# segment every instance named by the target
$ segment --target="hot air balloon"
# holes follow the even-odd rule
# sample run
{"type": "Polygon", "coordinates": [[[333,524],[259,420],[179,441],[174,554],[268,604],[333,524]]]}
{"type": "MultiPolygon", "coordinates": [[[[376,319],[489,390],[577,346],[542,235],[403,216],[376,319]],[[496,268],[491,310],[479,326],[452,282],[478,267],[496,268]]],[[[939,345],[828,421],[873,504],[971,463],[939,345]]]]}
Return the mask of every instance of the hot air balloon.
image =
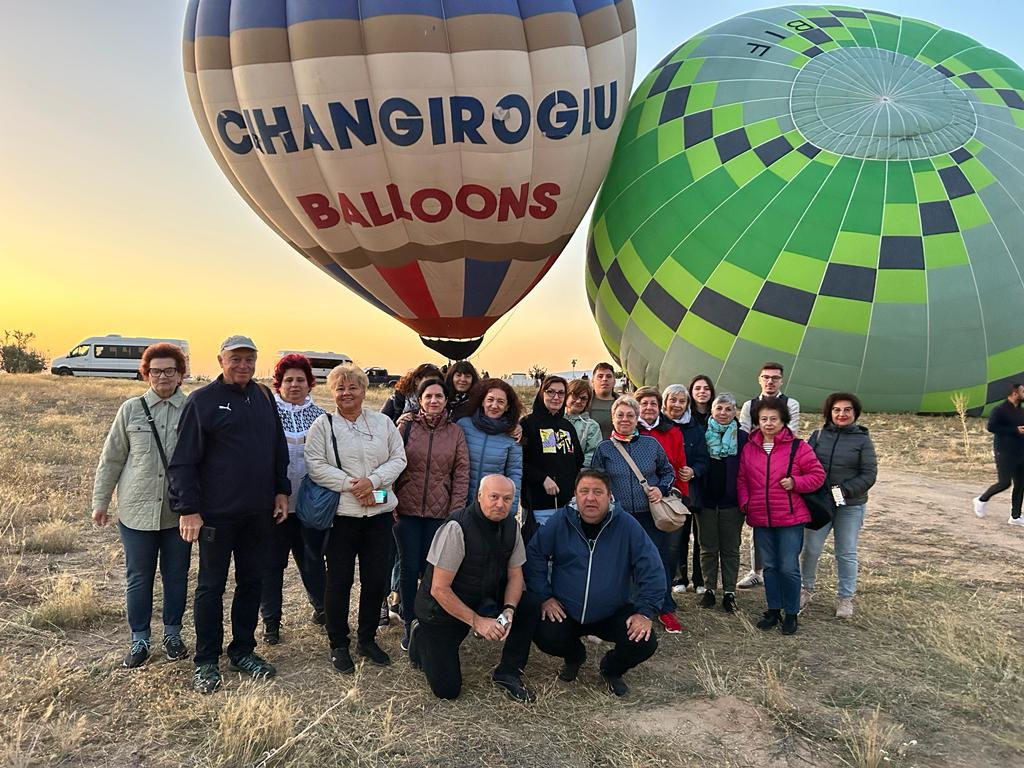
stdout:
{"type": "Polygon", "coordinates": [[[183,55],[187,90],[200,130],[218,164],[238,192],[270,228],[321,269],[422,336],[425,343],[450,358],[464,358],[478,347],[485,331],[530,291],[549,269],[584,216],[606,172],[625,110],[635,66],[635,21],[631,0],[191,0],[187,6],[183,55]]]}
{"type": "Polygon", "coordinates": [[[1002,399],[1024,369],[1024,346],[1020,315],[1024,297],[1024,71],[1011,60],[964,35],[923,21],[877,11],[825,5],[781,7],[754,11],[729,19],[693,37],[667,56],[646,78],[631,99],[615,155],[592,220],[585,283],[605,344],[636,381],[664,385],[707,372],[722,390],[749,394],[763,361],[785,363],[787,392],[812,406],[832,391],[855,391],[872,410],[950,412],[959,393],[975,411],[1002,399]]]}

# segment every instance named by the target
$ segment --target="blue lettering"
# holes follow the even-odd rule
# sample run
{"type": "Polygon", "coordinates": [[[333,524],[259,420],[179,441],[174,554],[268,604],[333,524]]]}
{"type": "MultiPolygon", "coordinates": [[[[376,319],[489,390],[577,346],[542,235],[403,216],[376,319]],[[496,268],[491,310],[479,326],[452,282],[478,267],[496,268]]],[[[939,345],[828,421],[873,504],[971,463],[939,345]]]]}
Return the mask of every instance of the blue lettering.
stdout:
{"type": "Polygon", "coordinates": [[[479,129],[483,124],[485,117],[483,106],[479,100],[471,97],[453,96],[450,99],[452,122],[452,143],[464,143],[466,139],[475,144],[486,144],[485,140],[479,135],[479,129]]]}
{"type": "Polygon", "coordinates": [[[523,141],[529,132],[531,125],[531,112],[529,102],[520,94],[508,94],[497,103],[497,107],[507,113],[506,119],[514,109],[520,113],[520,128],[515,131],[509,130],[505,120],[500,120],[496,117],[492,117],[492,129],[499,140],[506,144],[515,144],[523,141]]]}
{"type": "Polygon", "coordinates": [[[354,101],[356,117],[352,115],[344,105],[336,101],[329,102],[328,106],[334,129],[335,136],[339,149],[351,149],[353,145],[349,134],[354,134],[364,146],[371,146],[377,143],[369,99],[364,98],[354,101]]]}
{"type": "Polygon", "coordinates": [[[444,111],[444,102],[442,97],[430,97],[428,101],[431,129],[432,140],[434,145],[442,145],[447,143],[447,138],[444,111]]]}
{"type": "Polygon", "coordinates": [[[228,124],[233,125],[244,131],[247,131],[245,120],[239,112],[231,110],[224,110],[218,113],[216,122],[217,130],[223,143],[232,151],[243,156],[253,149],[253,142],[247,133],[243,133],[241,139],[235,142],[229,135],[227,129],[228,124]]]}
{"type": "Polygon", "coordinates": [[[579,118],[578,102],[572,93],[560,90],[549,94],[541,101],[537,117],[538,127],[546,137],[556,140],[562,139],[570,135],[577,125],[579,118]],[[567,107],[553,115],[558,104],[567,107]]]}
{"type": "Polygon", "coordinates": [[[419,141],[423,134],[423,117],[414,103],[402,98],[389,98],[382,103],[380,109],[379,120],[382,133],[394,144],[400,146],[409,146],[419,141]],[[392,126],[392,116],[398,112],[406,116],[396,118],[392,126]]]}
{"type": "Polygon", "coordinates": [[[304,126],[303,132],[304,136],[303,150],[311,149],[313,145],[319,146],[321,150],[328,151],[332,151],[333,147],[323,132],[312,110],[308,104],[302,103],[302,110],[304,126]]]}
{"type": "Polygon", "coordinates": [[[299,151],[293,135],[286,108],[282,106],[273,107],[274,122],[269,125],[266,121],[263,110],[259,108],[253,109],[253,118],[258,129],[262,144],[267,154],[276,154],[276,149],[273,142],[274,138],[278,137],[282,140],[285,151],[290,153],[299,151]]]}
{"type": "Polygon", "coordinates": [[[591,131],[591,89],[584,89],[583,94],[583,113],[581,135],[588,135],[591,131]]]}
{"type": "Polygon", "coordinates": [[[602,130],[606,130],[612,126],[615,120],[617,112],[617,81],[613,81],[608,85],[609,95],[607,106],[609,112],[605,114],[606,105],[605,100],[605,85],[598,86],[594,89],[595,95],[595,123],[598,129],[602,130]]]}

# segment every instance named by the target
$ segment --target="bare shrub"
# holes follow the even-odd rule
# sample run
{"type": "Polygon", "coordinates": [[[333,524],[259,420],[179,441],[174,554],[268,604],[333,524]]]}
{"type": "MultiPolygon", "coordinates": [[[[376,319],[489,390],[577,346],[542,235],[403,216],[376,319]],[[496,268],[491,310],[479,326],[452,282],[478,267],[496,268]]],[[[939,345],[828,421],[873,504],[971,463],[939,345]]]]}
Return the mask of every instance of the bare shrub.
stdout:
{"type": "Polygon", "coordinates": [[[298,709],[291,699],[280,693],[268,691],[266,684],[247,680],[237,691],[230,693],[217,715],[217,730],[212,736],[210,748],[215,764],[223,766],[250,765],[263,759],[267,754],[283,744],[293,735],[298,709]]]}
{"type": "Polygon", "coordinates": [[[731,692],[731,673],[724,669],[718,661],[714,649],[702,648],[699,655],[693,664],[696,677],[699,684],[709,697],[714,698],[727,695],[731,692]]]}
{"type": "Polygon", "coordinates": [[[77,532],[64,520],[52,520],[38,526],[26,536],[21,548],[22,552],[31,553],[56,554],[65,554],[75,550],[77,532]]]}
{"type": "Polygon", "coordinates": [[[780,715],[786,715],[794,711],[794,704],[786,687],[780,663],[773,664],[761,658],[757,660],[760,673],[760,697],[762,705],[780,715]]]}
{"type": "Polygon", "coordinates": [[[103,612],[99,604],[93,585],[75,578],[67,574],[61,574],[56,579],[51,589],[31,614],[31,625],[38,627],[55,626],[63,628],[76,628],[84,626],[100,617],[103,612]]]}
{"type": "Polygon", "coordinates": [[[967,414],[969,399],[965,393],[961,392],[956,392],[951,396],[951,400],[961,423],[963,444],[965,455],[970,458],[970,436],[967,419],[967,414]]]}
{"type": "Polygon", "coordinates": [[[843,723],[836,733],[845,746],[849,755],[848,763],[856,768],[877,768],[892,761],[892,756],[897,754],[902,729],[899,725],[883,723],[880,716],[880,709],[876,706],[870,716],[858,719],[843,711],[843,723]]]}

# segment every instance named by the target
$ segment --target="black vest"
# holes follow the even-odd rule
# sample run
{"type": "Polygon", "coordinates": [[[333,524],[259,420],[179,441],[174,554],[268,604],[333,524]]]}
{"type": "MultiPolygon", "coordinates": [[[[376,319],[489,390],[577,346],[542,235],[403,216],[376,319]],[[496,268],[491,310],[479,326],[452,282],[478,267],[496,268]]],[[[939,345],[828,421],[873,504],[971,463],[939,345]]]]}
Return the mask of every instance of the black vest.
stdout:
{"type": "MultiPolygon", "coordinates": [[[[504,592],[507,582],[507,567],[516,543],[517,522],[512,514],[499,523],[487,520],[478,503],[474,502],[471,506],[453,513],[444,523],[455,522],[462,528],[465,545],[465,556],[451,584],[452,591],[462,602],[475,611],[490,609],[496,616],[504,601],[504,592]]],[[[458,621],[445,611],[431,594],[434,565],[428,563],[415,600],[415,613],[421,621],[433,622],[458,621]]]]}

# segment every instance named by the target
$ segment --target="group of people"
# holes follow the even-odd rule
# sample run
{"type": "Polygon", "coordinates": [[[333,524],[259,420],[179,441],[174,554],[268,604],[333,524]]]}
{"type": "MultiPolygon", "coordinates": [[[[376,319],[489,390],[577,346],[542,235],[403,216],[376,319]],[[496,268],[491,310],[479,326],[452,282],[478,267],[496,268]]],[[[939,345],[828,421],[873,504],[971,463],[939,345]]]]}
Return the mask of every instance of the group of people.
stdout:
{"type": "Polygon", "coordinates": [[[126,601],[131,640],[124,666],[140,667],[152,653],[150,626],[157,564],[163,581],[163,648],[168,660],[189,655],[181,636],[192,544],[199,541],[199,570],[194,602],[194,690],[208,694],[221,686],[219,660],[224,651],[223,600],[230,562],[235,562],[228,668],[259,678],[274,676],[275,667],[256,652],[256,630],[262,613],[264,644],[281,641],[283,573],[294,559],[316,624],[325,624],[331,662],[342,674],[355,671],[348,614],[358,559],[359,585],[355,655],[378,666],[392,663],[376,636],[391,610],[403,621],[401,647],[438,697],[455,698],[462,687],[459,647],[469,633],[504,645],[491,679],[517,701],[534,698],[522,677],[532,646],[564,660],[558,678],[573,681],[586,658],[587,635],[613,644],[598,663],[601,677],[616,696],[629,691],[622,676],[656,651],[655,621],[669,634],[681,632],[674,595],[692,585],[701,592],[700,606],[735,612],[743,523],[753,528],[750,585],[764,583],[767,608],[757,627],[795,633],[798,613],[812,597],[819,556],[832,530],[839,575],[836,617],[851,618],[857,578],[857,543],[877,465],[856,395],[833,392],[826,399],[821,423],[807,442],[798,439],[799,403],[782,393],[783,365],[768,361],[759,373],[760,394],[742,405],[703,374],[684,384],[616,394],[614,367],[599,362],[588,381],[546,376],[528,413],[514,388],[501,379],[482,378],[467,360],[441,368],[425,363],[404,376],[380,412],[366,407],[367,375],[355,364],[338,365],[326,378],[334,407],[326,412],[310,398],[315,381],[308,358],[287,354],[274,367],[272,389],[254,380],[257,346],[246,336],[231,336],[220,347],[221,375],[186,398],[179,389],[186,369],[181,349],[166,343],[147,348],[139,369],[151,388],[121,405],[107,437],[94,481],[93,520],[105,526],[114,489],[126,565],[126,601]],[[825,486],[834,500],[828,522],[805,530],[812,517],[803,496],[825,486]],[[307,487],[334,494],[326,529],[312,523],[307,487]],[[669,500],[689,512],[683,524],[664,525],[652,509],[669,500]],[[693,570],[687,562],[693,536],[693,570]]]}

